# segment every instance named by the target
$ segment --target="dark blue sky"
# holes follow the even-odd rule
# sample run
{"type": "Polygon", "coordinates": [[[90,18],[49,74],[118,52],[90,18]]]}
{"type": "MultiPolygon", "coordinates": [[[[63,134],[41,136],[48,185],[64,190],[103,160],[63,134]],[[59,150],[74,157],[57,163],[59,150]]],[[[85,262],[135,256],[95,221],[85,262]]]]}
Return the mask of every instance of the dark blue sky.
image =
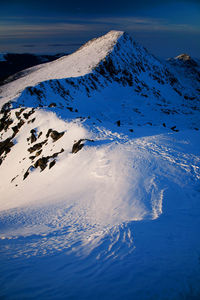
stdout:
{"type": "Polygon", "coordinates": [[[71,52],[75,50],[83,43],[90,39],[101,35],[113,29],[126,31],[134,38],[149,49],[154,54],[161,57],[168,57],[175,56],[184,52],[196,57],[200,58],[200,0],[176,0],[178,1],[166,0],[161,1],[155,0],[102,0],[95,1],[88,0],[84,1],[78,0],[56,0],[52,1],[42,0],[0,0],[0,52],[21,52],[44,53],[71,52]]]}

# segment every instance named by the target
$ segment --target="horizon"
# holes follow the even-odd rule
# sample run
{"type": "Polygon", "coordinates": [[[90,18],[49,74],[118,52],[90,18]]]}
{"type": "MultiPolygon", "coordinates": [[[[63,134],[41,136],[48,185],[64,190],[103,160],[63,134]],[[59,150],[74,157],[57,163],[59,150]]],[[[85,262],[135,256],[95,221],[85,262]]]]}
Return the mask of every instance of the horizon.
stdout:
{"type": "Polygon", "coordinates": [[[175,2],[168,0],[161,2],[143,0],[139,2],[127,0],[123,1],[114,1],[112,0],[108,3],[104,0],[100,3],[93,3],[89,0],[83,2],[79,0],[74,3],[68,3],[68,1],[58,0],[55,5],[54,1],[40,0],[40,6],[31,0],[27,3],[23,0],[16,1],[10,0],[1,4],[0,20],[0,53],[24,53],[43,54],[72,53],[89,40],[105,34],[111,30],[118,30],[127,32],[132,38],[145,47],[153,54],[161,58],[167,58],[174,57],[182,53],[186,53],[195,58],[200,58],[200,3],[196,0],[179,0],[175,2]]]}

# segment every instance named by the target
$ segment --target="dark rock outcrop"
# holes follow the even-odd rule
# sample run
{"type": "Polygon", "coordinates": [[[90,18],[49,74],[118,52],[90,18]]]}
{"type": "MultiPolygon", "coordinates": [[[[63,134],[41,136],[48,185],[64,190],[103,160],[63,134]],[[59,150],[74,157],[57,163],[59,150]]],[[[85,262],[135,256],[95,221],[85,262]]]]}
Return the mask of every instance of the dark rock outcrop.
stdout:
{"type": "Polygon", "coordinates": [[[48,161],[49,157],[41,157],[43,158],[39,158],[34,165],[35,168],[40,167],[41,171],[42,171],[46,168],[48,161]]]}
{"type": "Polygon", "coordinates": [[[50,169],[56,164],[56,160],[52,160],[54,161],[51,161],[49,165],[49,169],[50,169]]]}
{"type": "Polygon", "coordinates": [[[50,134],[50,135],[53,140],[53,142],[57,141],[59,139],[63,136],[65,132],[60,132],[60,133],[55,130],[53,130],[50,134]]]}
{"type": "Polygon", "coordinates": [[[59,139],[63,136],[65,132],[60,132],[59,134],[59,132],[55,130],[49,129],[46,135],[47,139],[49,136],[53,139],[53,142],[57,141],[59,139]]]}
{"type": "Polygon", "coordinates": [[[23,113],[24,118],[27,119],[35,112],[35,109],[33,108],[27,113],[23,113]]]}
{"type": "Polygon", "coordinates": [[[3,113],[3,116],[0,120],[0,132],[4,130],[5,130],[6,132],[9,127],[13,122],[14,121],[9,118],[9,114],[7,110],[6,112],[3,113]]]}
{"type": "Polygon", "coordinates": [[[30,131],[31,135],[28,139],[27,137],[27,141],[31,141],[29,142],[33,143],[37,140],[36,131],[37,130],[33,129],[30,131]]]}
{"type": "Polygon", "coordinates": [[[172,130],[176,132],[180,131],[177,129],[176,130],[176,126],[172,126],[174,127],[171,127],[171,131],[172,130]]]}
{"type": "Polygon", "coordinates": [[[42,147],[47,141],[48,140],[44,140],[43,142],[38,143],[31,147],[27,149],[30,153],[32,153],[37,150],[40,150],[42,147]]]}
{"type": "Polygon", "coordinates": [[[13,137],[18,133],[20,128],[26,123],[21,119],[17,125],[13,127],[12,126],[13,133],[13,137]]]}
{"type": "Polygon", "coordinates": [[[65,151],[64,150],[63,148],[59,151],[61,152],[57,152],[55,153],[50,157],[55,158],[60,154],[65,151]]]}
{"type": "Polygon", "coordinates": [[[5,151],[5,154],[9,153],[11,151],[11,147],[15,146],[14,145],[13,140],[12,142],[12,138],[8,138],[4,141],[0,142],[0,157],[5,151]]]}
{"type": "Polygon", "coordinates": [[[49,108],[56,107],[57,106],[55,102],[53,102],[48,105],[49,108]]]}
{"type": "Polygon", "coordinates": [[[80,139],[79,141],[75,142],[72,148],[72,153],[76,153],[82,149],[84,145],[83,142],[85,139],[80,139]]]}
{"type": "Polygon", "coordinates": [[[121,123],[119,119],[118,121],[116,121],[117,126],[120,127],[121,123]]]}
{"type": "Polygon", "coordinates": [[[74,153],[74,154],[81,150],[83,148],[84,144],[83,142],[85,141],[94,142],[94,140],[88,139],[78,139],[80,140],[76,142],[76,140],[73,146],[72,147],[72,153],[74,153]]]}

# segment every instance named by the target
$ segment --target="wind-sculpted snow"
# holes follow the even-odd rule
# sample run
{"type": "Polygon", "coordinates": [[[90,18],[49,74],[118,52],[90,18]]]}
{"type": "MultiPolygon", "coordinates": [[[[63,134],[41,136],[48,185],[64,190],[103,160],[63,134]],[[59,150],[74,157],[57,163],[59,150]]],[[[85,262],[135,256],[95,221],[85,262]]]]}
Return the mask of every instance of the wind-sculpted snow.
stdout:
{"type": "MultiPolygon", "coordinates": [[[[194,286],[194,295],[196,295],[195,269],[199,256],[192,251],[199,248],[198,229],[200,224],[197,217],[199,206],[199,177],[200,179],[198,132],[166,133],[129,140],[122,135],[109,132],[102,128],[98,135],[90,132],[82,125],[74,123],[65,123],[49,113],[37,112],[33,114],[39,132],[47,130],[49,121],[66,132],[55,147],[65,146],[65,150],[59,157],[54,167],[50,170],[46,169],[41,172],[35,170],[23,181],[21,172],[26,163],[21,159],[24,153],[21,144],[25,144],[27,130],[22,130],[12,150],[16,161],[21,161],[17,168],[13,165],[12,171],[7,176],[5,172],[7,166],[14,160],[8,157],[1,167],[3,182],[1,192],[4,196],[4,200],[1,204],[0,222],[1,234],[1,275],[6,279],[9,273],[19,284],[10,286],[12,279],[1,289],[1,296],[9,295],[13,298],[29,298],[30,285],[34,289],[31,293],[33,298],[53,299],[58,298],[74,297],[78,299],[95,298],[101,293],[105,299],[121,299],[125,289],[129,300],[133,295],[137,299],[145,299],[148,290],[150,300],[156,292],[161,300],[164,290],[168,298],[173,294],[178,300],[178,293],[192,293],[187,286],[194,286]],[[94,139],[94,143],[86,143],[82,150],[75,154],[70,153],[74,138],[78,139],[82,137],[94,139]],[[25,275],[24,289],[19,282],[21,277],[16,275],[16,268],[30,271],[36,279],[32,281],[29,275],[25,275]],[[172,272],[173,275],[166,278],[162,285],[155,285],[166,272],[172,272]],[[111,291],[106,285],[101,286],[101,282],[108,282],[114,287],[111,291]],[[19,176],[10,184],[8,180],[17,172],[19,176]],[[175,286],[174,291],[169,293],[169,286],[175,286]],[[180,282],[173,283],[178,276],[180,282]],[[88,284],[92,285],[90,289],[85,288],[88,284]],[[6,262],[6,257],[10,257],[10,262],[6,262]],[[24,256],[28,261],[29,266],[25,263],[24,256]],[[41,286],[41,275],[44,279],[41,286]],[[190,273],[190,281],[186,275],[190,273]],[[51,279],[50,273],[54,274],[51,279]]],[[[49,142],[43,150],[48,153],[54,143],[49,142]]]]}
{"type": "MultiPolygon", "coordinates": [[[[101,232],[126,222],[156,219],[163,213],[163,203],[165,199],[165,192],[173,184],[186,190],[195,185],[199,178],[199,159],[197,155],[184,153],[184,150],[189,142],[176,140],[173,134],[160,134],[155,136],[132,139],[128,139],[121,134],[117,137],[106,132],[98,134],[90,132],[81,124],[63,122],[51,113],[36,111],[33,115],[36,119],[34,123],[35,131],[43,133],[39,139],[32,144],[38,144],[48,130],[49,121],[65,133],[56,143],[51,139],[42,146],[42,153],[33,159],[27,152],[28,144],[27,139],[33,124],[29,123],[21,129],[20,133],[12,150],[7,156],[0,169],[2,181],[1,192],[4,196],[1,202],[2,218],[1,228],[5,226],[1,236],[8,238],[23,235],[45,235],[70,228],[70,233],[75,232],[73,237],[76,241],[77,231],[79,240],[84,240],[84,236],[101,232]],[[42,172],[35,168],[30,173],[28,178],[24,179],[24,173],[37,158],[49,156],[52,151],[57,153],[62,147],[64,151],[59,155],[55,167],[50,170],[46,169],[42,172]],[[73,141],[81,138],[91,139],[95,142],[87,142],[82,150],[76,154],[71,153],[73,141]],[[18,217],[18,207],[22,207],[22,211],[18,217]],[[7,219],[10,221],[7,229],[7,219]],[[24,214],[23,207],[27,207],[24,214]],[[9,166],[12,165],[12,172],[9,166]],[[76,229],[81,226],[81,230],[76,229]]],[[[65,247],[68,235],[67,230],[63,247],[65,247]]]]}

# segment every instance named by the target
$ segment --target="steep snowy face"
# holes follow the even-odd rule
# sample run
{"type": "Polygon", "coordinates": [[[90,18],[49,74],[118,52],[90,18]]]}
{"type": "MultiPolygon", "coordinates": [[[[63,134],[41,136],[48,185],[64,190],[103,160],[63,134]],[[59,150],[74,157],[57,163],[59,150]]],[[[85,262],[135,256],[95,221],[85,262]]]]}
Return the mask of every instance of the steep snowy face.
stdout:
{"type": "Polygon", "coordinates": [[[28,69],[24,72],[23,77],[3,87],[1,92],[1,96],[6,97],[10,100],[17,95],[22,91],[28,86],[34,86],[39,83],[45,81],[53,79],[58,79],[70,77],[77,77],[82,76],[91,72],[95,66],[111,52],[113,47],[117,42],[117,41],[123,34],[123,32],[117,31],[112,31],[107,34],[97,39],[94,39],[90,41],[83,46],[77,51],[71,55],[63,57],[53,62],[48,63],[44,64],[28,69]]]}
{"type": "Polygon", "coordinates": [[[171,68],[172,72],[174,72],[184,86],[188,86],[190,90],[193,88],[196,95],[200,98],[200,62],[198,59],[194,59],[189,56],[190,55],[185,54],[181,54],[174,58],[172,58],[168,59],[168,63],[170,64],[169,68],[171,68]]]}
{"type": "Polygon", "coordinates": [[[92,40],[87,43],[72,55],[66,56],[52,62],[28,69],[23,73],[21,78],[2,87],[1,96],[8,101],[19,96],[22,91],[27,87],[36,86],[37,84],[51,80],[67,78],[82,78],[90,74],[100,77],[104,81],[104,85],[107,85],[111,80],[122,84],[136,87],[136,92],[141,92],[142,89],[144,95],[150,88],[154,94],[158,92],[157,86],[169,84],[179,93],[180,87],[177,80],[158,59],[153,56],[143,47],[137,44],[130,36],[123,32],[117,31],[111,31],[107,34],[97,39],[92,40]]]}
{"type": "Polygon", "coordinates": [[[171,65],[165,64],[153,56],[148,51],[133,40],[128,34],[118,31],[111,31],[106,35],[88,42],[73,54],[59,59],[55,61],[31,68],[26,70],[22,73],[22,77],[1,87],[1,106],[6,103],[11,102],[14,107],[26,106],[43,107],[52,106],[53,102],[60,109],[59,113],[68,118],[68,110],[80,113],[83,118],[87,117],[93,114],[98,120],[111,120],[113,123],[120,119],[131,122],[138,119],[138,113],[144,116],[143,123],[158,120],[158,123],[165,123],[166,119],[170,119],[170,126],[174,127],[174,119],[176,120],[176,114],[196,114],[197,116],[187,122],[186,127],[190,124],[195,127],[199,119],[197,114],[199,106],[197,87],[189,82],[181,81],[181,77],[171,65]],[[149,108],[151,111],[151,118],[149,118],[149,108]]]}

